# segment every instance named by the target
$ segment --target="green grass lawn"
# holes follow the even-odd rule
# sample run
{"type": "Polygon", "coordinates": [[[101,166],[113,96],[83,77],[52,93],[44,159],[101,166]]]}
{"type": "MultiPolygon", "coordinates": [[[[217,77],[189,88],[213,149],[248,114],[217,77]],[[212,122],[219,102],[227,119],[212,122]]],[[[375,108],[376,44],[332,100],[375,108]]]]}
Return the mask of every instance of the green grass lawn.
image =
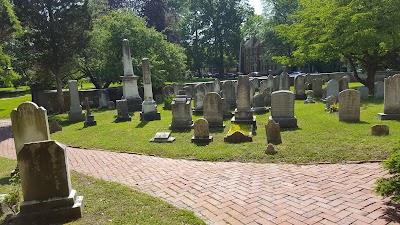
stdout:
{"type": "MultiPolygon", "coordinates": [[[[82,218],[67,224],[74,225],[99,224],[169,224],[173,225],[178,224],[205,224],[202,220],[197,217],[190,211],[179,209],[163,201],[156,198],[132,189],[124,185],[112,182],[108,182],[83,175],[78,173],[72,172],[72,187],[77,190],[78,195],[84,195],[84,212],[82,218]]],[[[8,183],[9,173],[15,166],[15,161],[0,157],[0,193],[7,193],[10,188],[10,184],[8,183]]],[[[4,218],[0,217],[0,224],[2,224],[4,218]]]]}
{"type": "Polygon", "coordinates": [[[14,87],[8,87],[0,88],[0,94],[1,92],[5,92],[8,91],[6,92],[12,91],[10,92],[19,91],[26,91],[30,90],[30,87],[28,86],[19,86],[19,88],[18,86],[16,90],[14,87]]]}
{"type": "Polygon", "coordinates": [[[0,94],[0,118],[10,118],[10,113],[12,109],[16,108],[22,103],[26,101],[31,101],[31,94],[21,94],[23,95],[11,96],[3,96],[3,98],[0,94]]]}

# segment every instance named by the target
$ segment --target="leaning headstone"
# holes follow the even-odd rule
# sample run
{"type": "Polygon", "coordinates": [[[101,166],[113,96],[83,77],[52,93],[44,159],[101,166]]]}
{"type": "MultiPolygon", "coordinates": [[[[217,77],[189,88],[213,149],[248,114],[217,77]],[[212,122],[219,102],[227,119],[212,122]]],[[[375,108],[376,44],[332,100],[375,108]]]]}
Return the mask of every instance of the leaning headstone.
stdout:
{"type": "Polygon", "coordinates": [[[85,97],[86,114],[86,119],[84,123],[84,127],[94,126],[98,124],[97,123],[94,119],[94,117],[91,112],[89,102],[89,98],[87,97],[85,97]]]}
{"type": "Polygon", "coordinates": [[[62,127],[61,126],[57,121],[54,121],[50,124],[49,129],[50,134],[55,133],[61,131],[62,131],[62,127]]]}
{"type": "Polygon", "coordinates": [[[108,91],[104,89],[99,91],[99,107],[102,108],[108,109],[108,104],[110,100],[108,91]]]}
{"type": "Polygon", "coordinates": [[[267,146],[266,150],[265,151],[266,154],[276,154],[277,152],[275,149],[274,145],[271,143],[270,142],[267,146]]]}
{"type": "Polygon", "coordinates": [[[158,113],[157,105],[153,98],[152,84],[151,79],[150,67],[150,63],[148,58],[143,58],[142,61],[143,86],[144,88],[144,100],[142,104],[142,111],[140,114],[140,120],[142,121],[146,121],[161,120],[161,115],[159,111],[158,113]]]}
{"type": "Polygon", "coordinates": [[[289,90],[290,86],[289,75],[286,70],[286,68],[284,65],[283,70],[283,71],[280,76],[279,90],[289,90]]]}
{"type": "Polygon", "coordinates": [[[116,106],[118,115],[117,116],[115,120],[115,122],[120,122],[131,121],[131,116],[129,115],[127,101],[126,99],[121,99],[123,100],[116,100],[116,106]]]}
{"type": "Polygon", "coordinates": [[[198,84],[197,84],[194,89],[194,105],[193,114],[196,115],[201,115],[203,114],[203,110],[204,98],[208,91],[206,85],[202,83],[198,84]]]}
{"type": "Polygon", "coordinates": [[[193,126],[194,130],[194,135],[191,139],[192,142],[195,143],[208,143],[212,141],[214,137],[210,136],[209,135],[209,125],[206,119],[201,118],[196,120],[193,126]]]}
{"type": "Polygon", "coordinates": [[[271,115],[268,120],[273,120],[279,124],[281,128],[297,128],[297,119],[294,115],[294,106],[295,102],[294,93],[290,91],[285,90],[274,92],[272,93],[271,106],[271,115]]]}
{"type": "Polygon", "coordinates": [[[384,97],[384,82],[382,81],[377,81],[376,83],[375,81],[374,90],[374,99],[383,99],[384,97]]]}
{"type": "Polygon", "coordinates": [[[47,112],[45,108],[41,107],[32,102],[25,102],[20,104],[17,109],[12,110],[11,115],[10,113],[11,118],[13,134],[15,147],[17,154],[21,150],[25,143],[40,141],[50,140],[50,135],[48,121],[47,112]]]}
{"type": "Polygon", "coordinates": [[[113,110],[117,107],[115,107],[115,103],[113,101],[109,101],[108,104],[108,110],[113,110]]]}
{"type": "Polygon", "coordinates": [[[223,95],[222,97],[225,98],[228,104],[230,109],[234,109],[236,106],[236,94],[235,85],[233,81],[229,80],[225,81],[222,87],[223,95]]]}
{"type": "Polygon", "coordinates": [[[149,140],[151,141],[149,142],[154,142],[161,143],[166,142],[170,143],[174,141],[175,139],[175,138],[170,136],[171,134],[171,132],[157,132],[153,138],[149,140]]]}
{"type": "Polygon", "coordinates": [[[177,96],[173,101],[171,105],[172,113],[172,121],[170,127],[169,125],[169,129],[174,131],[185,130],[190,130],[192,127],[193,122],[192,117],[191,102],[190,98],[187,98],[187,96],[177,96]]]}
{"type": "Polygon", "coordinates": [[[326,89],[326,96],[334,96],[338,101],[339,93],[339,85],[338,81],[334,80],[336,79],[332,79],[328,81],[326,89]]]}
{"type": "Polygon", "coordinates": [[[142,100],[139,94],[138,90],[137,81],[139,77],[134,74],[132,63],[131,55],[129,46],[129,42],[127,39],[123,39],[123,58],[124,72],[124,76],[120,76],[123,84],[123,96],[122,98],[127,100],[128,108],[128,112],[142,111],[142,100]]]}
{"type": "Polygon", "coordinates": [[[68,83],[69,87],[70,101],[70,110],[68,113],[68,118],[70,122],[77,122],[84,121],[85,119],[85,115],[82,111],[82,107],[80,104],[78,86],[78,84],[76,80],[69,80],[68,83]]]}
{"type": "Polygon", "coordinates": [[[263,93],[258,93],[260,94],[256,94],[253,99],[253,105],[252,110],[254,113],[255,114],[264,114],[268,112],[269,111],[265,106],[265,97],[263,93]]]}
{"type": "Polygon", "coordinates": [[[323,80],[321,78],[317,78],[312,80],[312,90],[314,94],[314,97],[321,98],[322,96],[322,90],[323,80]]]}
{"type": "Polygon", "coordinates": [[[371,135],[376,136],[390,135],[389,134],[389,126],[387,125],[382,124],[378,124],[371,127],[371,135]]]}
{"type": "Polygon", "coordinates": [[[266,133],[267,139],[267,143],[279,144],[282,143],[281,135],[280,130],[280,125],[274,121],[273,120],[269,120],[267,124],[265,126],[266,133]]]}
{"type": "Polygon", "coordinates": [[[273,89],[270,90],[274,91],[279,91],[280,85],[280,75],[276,75],[274,78],[273,85],[273,89]]]}
{"type": "Polygon", "coordinates": [[[326,106],[325,110],[328,111],[330,111],[332,105],[336,104],[336,102],[337,102],[335,97],[334,96],[330,96],[326,98],[326,106]]]}
{"type": "Polygon", "coordinates": [[[55,141],[42,141],[38,142],[33,142],[25,144],[21,151],[17,154],[17,158],[20,174],[22,191],[24,200],[20,206],[20,211],[14,219],[14,224],[51,224],[68,222],[82,217],[83,207],[83,196],[77,196],[77,191],[72,189],[71,184],[66,148],[67,147],[55,141]]]}
{"type": "Polygon", "coordinates": [[[400,120],[400,74],[397,74],[384,79],[384,112],[378,114],[378,119],[383,120],[400,120]]]}
{"type": "Polygon", "coordinates": [[[251,109],[250,98],[250,91],[251,93],[249,77],[248,75],[241,75],[238,77],[237,98],[237,107],[235,110],[235,116],[230,120],[234,123],[238,123],[253,124],[253,128],[255,131],[256,127],[256,119],[253,115],[253,113],[251,109]]]}
{"type": "Polygon", "coordinates": [[[298,75],[300,76],[296,76],[294,80],[294,87],[295,99],[299,99],[302,100],[306,99],[305,90],[306,90],[305,77],[305,76],[298,75]]]}
{"type": "Polygon", "coordinates": [[[339,80],[339,91],[341,91],[349,89],[349,84],[348,86],[349,80],[347,76],[345,76],[339,80]]]}
{"type": "Polygon", "coordinates": [[[360,94],[361,93],[356,90],[351,89],[347,89],[339,93],[339,121],[346,122],[359,122],[360,120],[360,94]]]}
{"type": "Polygon", "coordinates": [[[363,100],[368,99],[369,94],[369,90],[368,87],[362,86],[363,87],[358,87],[357,90],[358,91],[360,92],[360,99],[363,100]]]}
{"type": "Polygon", "coordinates": [[[215,92],[210,92],[205,96],[204,100],[203,107],[204,118],[208,121],[209,128],[210,127],[222,128],[226,126],[223,123],[223,109],[224,105],[220,96],[220,95],[215,92]]]}

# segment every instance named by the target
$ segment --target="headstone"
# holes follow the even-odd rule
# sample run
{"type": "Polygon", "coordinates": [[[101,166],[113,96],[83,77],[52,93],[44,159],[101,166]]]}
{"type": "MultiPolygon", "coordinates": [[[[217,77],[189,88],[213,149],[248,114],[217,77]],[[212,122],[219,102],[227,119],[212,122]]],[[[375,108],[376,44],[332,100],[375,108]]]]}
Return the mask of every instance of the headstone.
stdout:
{"type": "Polygon", "coordinates": [[[70,101],[70,110],[68,114],[68,118],[70,122],[77,122],[84,121],[85,119],[85,115],[82,111],[82,107],[80,104],[78,86],[78,82],[75,80],[69,80],[68,83],[69,87],[70,101]]]}
{"type": "Polygon", "coordinates": [[[197,84],[194,89],[194,105],[193,114],[196,115],[202,115],[203,113],[203,104],[204,98],[208,91],[207,92],[207,87],[202,83],[198,84],[197,84]]]}
{"type": "Polygon", "coordinates": [[[116,106],[118,115],[117,116],[115,120],[115,122],[120,122],[131,121],[131,117],[128,112],[128,107],[126,98],[121,100],[116,100],[116,106]]]}
{"type": "Polygon", "coordinates": [[[149,142],[154,142],[161,143],[166,142],[170,143],[174,141],[175,139],[175,138],[170,136],[171,134],[171,132],[157,132],[153,138],[149,140],[151,141],[149,142]]]}
{"type": "Polygon", "coordinates": [[[175,95],[174,92],[174,88],[170,85],[166,85],[165,87],[164,85],[163,92],[164,97],[170,96],[174,96],[175,95]]]}
{"type": "Polygon", "coordinates": [[[304,103],[306,104],[310,104],[315,103],[313,99],[313,92],[314,91],[310,90],[308,92],[307,98],[304,103]]]}
{"type": "Polygon", "coordinates": [[[97,123],[94,119],[94,117],[91,112],[89,102],[89,98],[87,97],[85,97],[86,114],[86,119],[84,123],[84,127],[94,126],[98,124],[97,123]]]}
{"type": "Polygon", "coordinates": [[[104,89],[99,91],[99,107],[102,108],[108,109],[108,104],[110,100],[108,91],[104,89]]]}
{"type": "Polygon", "coordinates": [[[143,86],[144,88],[144,100],[142,104],[142,111],[140,114],[140,121],[146,121],[161,120],[161,116],[159,111],[158,113],[157,105],[153,98],[152,84],[151,79],[150,67],[150,63],[148,58],[143,58],[142,61],[143,86]]]}
{"type": "Polygon", "coordinates": [[[339,80],[339,91],[341,91],[349,89],[349,84],[348,86],[349,80],[347,76],[345,76],[339,80]]]}
{"type": "Polygon", "coordinates": [[[280,125],[274,121],[273,120],[269,120],[267,124],[265,126],[266,133],[267,139],[267,143],[279,144],[282,143],[281,135],[280,130],[280,125]]]}
{"type": "Polygon", "coordinates": [[[271,106],[271,91],[270,93],[269,89],[265,90],[262,92],[262,93],[264,97],[264,105],[267,106],[271,106]]]}
{"type": "Polygon", "coordinates": [[[214,92],[220,94],[221,90],[221,85],[220,80],[216,78],[213,82],[212,85],[212,90],[211,88],[212,92],[214,92]]]}
{"type": "Polygon", "coordinates": [[[273,120],[279,124],[281,128],[297,128],[297,119],[294,115],[294,108],[295,100],[294,93],[290,91],[285,90],[274,92],[272,93],[271,106],[271,115],[268,119],[273,120]]]}
{"type": "Polygon", "coordinates": [[[280,75],[276,75],[274,78],[273,87],[272,91],[279,91],[280,85],[280,75]]]}
{"type": "Polygon", "coordinates": [[[62,127],[61,126],[57,121],[53,121],[50,125],[49,128],[50,134],[55,133],[59,131],[62,131],[62,127]]]}
{"type": "Polygon", "coordinates": [[[339,85],[338,81],[334,80],[336,79],[332,79],[328,81],[326,89],[326,96],[334,96],[338,101],[339,93],[339,85]]]}
{"type": "Polygon", "coordinates": [[[322,96],[322,90],[323,80],[321,78],[317,78],[312,80],[312,90],[314,94],[314,97],[321,98],[322,96]]]}
{"type": "Polygon", "coordinates": [[[223,118],[226,119],[231,119],[233,116],[233,114],[231,113],[229,104],[228,104],[226,99],[224,98],[220,99],[222,100],[223,114],[223,118]]]}
{"type": "MultiPolygon", "coordinates": [[[[258,93],[260,94],[256,94],[253,99],[253,105],[252,110],[254,114],[264,114],[268,112],[269,111],[265,106],[265,97],[263,93],[258,93]]],[[[266,92],[268,92],[267,90],[266,92]]]]}
{"type": "Polygon", "coordinates": [[[247,124],[235,124],[235,125],[231,127],[227,134],[224,138],[224,142],[233,143],[252,142],[253,140],[252,136],[253,130],[253,125],[247,124]]]}
{"type": "Polygon", "coordinates": [[[255,91],[259,90],[260,87],[259,78],[255,77],[253,77],[251,81],[252,81],[255,91]]]}
{"type": "Polygon", "coordinates": [[[305,77],[306,76],[298,75],[300,76],[296,76],[294,80],[294,87],[295,99],[299,99],[302,100],[306,99],[305,90],[306,90],[305,77]]]}
{"type": "Polygon", "coordinates": [[[389,134],[389,126],[387,125],[382,124],[378,124],[371,127],[371,135],[376,136],[390,135],[389,134]]]}
{"type": "Polygon", "coordinates": [[[374,90],[374,99],[383,99],[384,97],[384,82],[382,81],[377,81],[376,83],[375,81],[374,90]]]}
{"type": "Polygon", "coordinates": [[[117,107],[115,107],[115,103],[113,101],[109,101],[108,104],[108,110],[113,110],[117,107]]]}
{"type": "Polygon", "coordinates": [[[369,94],[369,90],[368,87],[362,86],[363,87],[358,87],[357,90],[358,91],[360,92],[360,99],[363,100],[368,99],[369,94]]]}
{"type": "Polygon", "coordinates": [[[290,86],[289,75],[286,70],[286,66],[284,66],[283,69],[283,71],[280,76],[279,90],[290,90],[290,86]]]}
{"type": "Polygon", "coordinates": [[[268,75],[267,80],[266,89],[270,89],[268,90],[272,91],[274,90],[274,79],[273,75],[268,75]]]}
{"type": "Polygon", "coordinates": [[[253,82],[251,81],[249,82],[250,90],[250,97],[249,95],[250,99],[250,106],[253,106],[253,100],[255,93],[255,87],[253,82]]]}
{"type": "Polygon", "coordinates": [[[234,109],[236,106],[236,96],[235,85],[233,81],[229,80],[225,81],[222,87],[223,95],[222,97],[225,98],[228,104],[230,109],[234,109]]]}
{"type": "Polygon", "coordinates": [[[17,109],[13,109],[10,115],[11,117],[12,127],[15,147],[17,154],[21,150],[25,143],[31,142],[40,141],[50,140],[50,137],[48,121],[47,112],[45,108],[41,107],[32,102],[25,102],[20,104],[17,109]]]}
{"type": "Polygon", "coordinates": [[[235,116],[230,120],[234,123],[238,123],[253,124],[254,129],[256,129],[256,119],[253,115],[253,113],[251,109],[250,98],[250,93],[251,91],[249,77],[248,75],[241,75],[238,77],[237,98],[237,104],[236,102],[237,107],[235,110],[235,116]]]}
{"type": "Polygon", "coordinates": [[[187,96],[177,96],[173,101],[171,105],[172,111],[172,121],[170,127],[169,125],[169,129],[174,131],[185,130],[190,130],[192,127],[193,122],[192,117],[191,102],[190,98],[187,98],[187,96]]]}
{"type": "Polygon", "coordinates": [[[276,154],[277,152],[275,149],[274,145],[270,143],[267,145],[267,147],[265,151],[266,154],[276,154]]]}
{"type": "Polygon", "coordinates": [[[71,184],[66,147],[55,141],[43,141],[39,142],[26,143],[17,156],[20,174],[22,191],[24,200],[20,206],[20,211],[14,219],[15,224],[51,224],[68,222],[82,217],[83,205],[83,196],[77,196],[76,191],[72,189],[71,184]]]}
{"type": "Polygon", "coordinates": [[[397,74],[384,79],[384,112],[378,114],[378,118],[381,120],[400,120],[400,74],[397,74]]]}
{"type": "Polygon", "coordinates": [[[188,86],[184,86],[184,89],[183,87],[186,96],[189,98],[192,98],[193,96],[193,86],[191,85],[186,85],[188,86]]]}
{"type": "Polygon", "coordinates": [[[212,141],[213,140],[213,136],[209,136],[209,125],[206,119],[201,118],[196,120],[193,126],[194,128],[194,135],[191,139],[192,142],[195,143],[208,143],[212,141]]]}
{"type": "Polygon", "coordinates": [[[339,93],[339,121],[346,122],[360,122],[360,94],[361,93],[356,90],[351,89],[347,89],[339,93]]]}
{"type": "Polygon", "coordinates": [[[268,88],[268,80],[263,80],[259,82],[261,83],[260,84],[259,93],[261,93],[268,88]]]}
{"type": "Polygon", "coordinates": [[[334,96],[330,96],[326,98],[326,106],[325,110],[328,111],[330,111],[330,109],[332,105],[336,104],[336,102],[337,102],[335,97],[334,96]]]}
{"type": "Polygon", "coordinates": [[[177,93],[181,90],[183,90],[183,86],[184,88],[183,84],[181,84],[173,83],[172,86],[174,89],[174,94],[177,95],[179,94],[177,93]]]}
{"type": "Polygon", "coordinates": [[[220,96],[220,95],[215,92],[210,92],[205,96],[204,100],[203,109],[204,117],[208,122],[209,127],[210,127],[222,128],[226,126],[223,123],[223,113],[224,115],[223,109],[224,105],[220,96]]]}
{"type": "Polygon", "coordinates": [[[138,90],[137,81],[139,77],[135,75],[134,75],[131,56],[129,45],[129,41],[127,39],[123,39],[123,58],[124,72],[124,76],[121,77],[123,85],[123,96],[122,98],[127,100],[128,108],[128,112],[142,111],[142,100],[139,94],[138,90]]]}

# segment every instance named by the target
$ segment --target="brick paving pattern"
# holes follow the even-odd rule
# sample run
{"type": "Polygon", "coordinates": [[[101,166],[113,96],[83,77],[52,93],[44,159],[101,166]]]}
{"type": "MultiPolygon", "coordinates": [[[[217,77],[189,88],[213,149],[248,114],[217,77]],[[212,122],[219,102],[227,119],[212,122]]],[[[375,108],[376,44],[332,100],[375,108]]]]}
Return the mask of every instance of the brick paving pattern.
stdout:
{"type": "MultiPolygon", "coordinates": [[[[387,199],[383,199],[370,191],[376,179],[387,174],[378,163],[350,164],[301,165],[283,164],[265,164],[226,162],[203,162],[160,158],[149,156],[73,148],[68,148],[68,155],[71,169],[84,174],[110,181],[119,182],[165,200],[179,207],[193,211],[209,224],[400,224],[395,217],[395,211],[393,206],[387,205],[387,199]]],[[[0,156],[15,159],[15,153],[11,130],[10,120],[0,120],[0,156]]]]}

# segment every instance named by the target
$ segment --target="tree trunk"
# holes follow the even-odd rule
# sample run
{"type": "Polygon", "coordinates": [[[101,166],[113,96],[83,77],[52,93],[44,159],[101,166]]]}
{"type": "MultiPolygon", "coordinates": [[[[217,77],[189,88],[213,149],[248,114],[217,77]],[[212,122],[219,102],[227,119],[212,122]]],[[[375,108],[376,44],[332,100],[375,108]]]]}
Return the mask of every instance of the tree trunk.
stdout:
{"type": "Polygon", "coordinates": [[[104,85],[102,89],[104,89],[108,88],[111,83],[111,81],[107,81],[104,85]]]}
{"type": "Polygon", "coordinates": [[[59,109],[59,113],[61,113],[65,112],[64,109],[64,97],[62,87],[63,89],[63,85],[60,74],[57,74],[55,75],[56,79],[56,84],[57,94],[57,98],[58,104],[60,108],[59,109]]]}
{"type": "Polygon", "coordinates": [[[367,72],[367,76],[366,83],[364,85],[369,88],[370,91],[373,91],[375,82],[374,78],[376,74],[378,67],[377,63],[373,63],[366,65],[367,72]]]}

